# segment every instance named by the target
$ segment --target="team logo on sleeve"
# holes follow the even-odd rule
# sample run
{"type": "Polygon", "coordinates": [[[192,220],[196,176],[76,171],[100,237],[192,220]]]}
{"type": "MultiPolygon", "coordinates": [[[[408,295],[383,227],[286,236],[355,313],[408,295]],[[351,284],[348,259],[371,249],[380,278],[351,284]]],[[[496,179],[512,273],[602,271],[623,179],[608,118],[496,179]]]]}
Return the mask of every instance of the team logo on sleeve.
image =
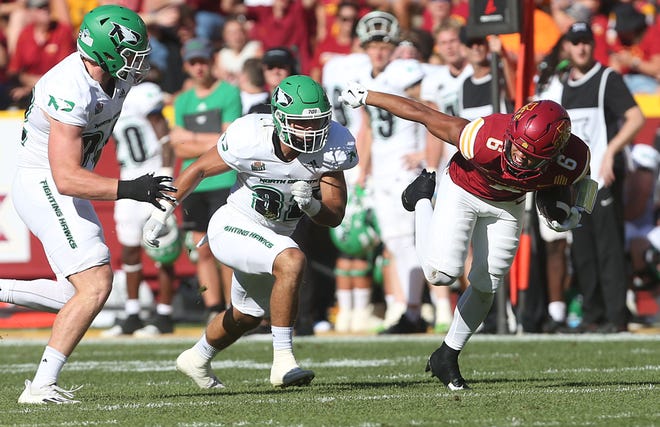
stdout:
{"type": "Polygon", "coordinates": [[[75,106],[74,102],[66,100],[62,98],[57,98],[51,95],[49,95],[48,107],[53,107],[56,111],[71,112],[75,106]]]}

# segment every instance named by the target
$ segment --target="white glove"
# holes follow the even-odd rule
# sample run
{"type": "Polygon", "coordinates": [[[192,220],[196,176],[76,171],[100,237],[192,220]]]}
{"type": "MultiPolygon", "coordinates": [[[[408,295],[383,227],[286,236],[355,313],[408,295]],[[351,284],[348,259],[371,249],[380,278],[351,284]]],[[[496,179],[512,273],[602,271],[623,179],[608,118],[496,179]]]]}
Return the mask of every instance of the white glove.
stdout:
{"type": "Polygon", "coordinates": [[[554,220],[547,223],[552,229],[556,231],[561,232],[567,231],[578,227],[581,219],[581,215],[582,209],[578,207],[572,207],[568,216],[564,222],[560,223],[554,220]]]}
{"type": "Polygon", "coordinates": [[[146,246],[154,248],[160,247],[158,238],[166,232],[166,223],[167,219],[172,213],[176,206],[168,202],[160,202],[165,209],[166,210],[154,209],[153,211],[143,228],[143,241],[146,246]]]}
{"type": "Polygon", "coordinates": [[[365,105],[368,92],[366,88],[362,85],[356,82],[350,82],[346,88],[342,90],[339,100],[353,108],[356,108],[362,105],[365,105]]]}
{"type": "Polygon", "coordinates": [[[297,181],[292,184],[291,194],[301,210],[311,217],[315,216],[321,210],[321,202],[313,197],[313,190],[310,183],[303,181],[297,181]]]}

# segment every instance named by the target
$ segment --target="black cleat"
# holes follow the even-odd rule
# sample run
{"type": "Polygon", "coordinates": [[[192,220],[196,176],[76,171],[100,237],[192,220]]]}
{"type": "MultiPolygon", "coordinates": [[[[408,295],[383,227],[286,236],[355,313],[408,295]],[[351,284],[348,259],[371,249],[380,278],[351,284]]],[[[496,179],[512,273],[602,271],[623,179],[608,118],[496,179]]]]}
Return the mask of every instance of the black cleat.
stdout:
{"type": "Polygon", "coordinates": [[[401,197],[403,206],[406,210],[412,212],[415,210],[415,206],[418,201],[425,198],[431,200],[435,191],[436,183],[436,172],[429,172],[425,169],[423,169],[419,176],[404,190],[401,197]]]}
{"type": "Polygon", "coordinates": [[[391,326],[387,329],[379,333],[382,334],[403,334],[426,333],[427,331],[428,325],[421,317],[415,322],[411,321],[404,313],[397,323],[391,326]]]}
{"type": "Polygon", "coordinates": [[[457,362],[459,351],[449,348],[444,342],[441,346],[433,352],[428,361],[425,372],[432,371],[432,377],[437,377],[450,391],[465,390],[471,389],[470,388],[460,373],[459,367],[457,362]]]}

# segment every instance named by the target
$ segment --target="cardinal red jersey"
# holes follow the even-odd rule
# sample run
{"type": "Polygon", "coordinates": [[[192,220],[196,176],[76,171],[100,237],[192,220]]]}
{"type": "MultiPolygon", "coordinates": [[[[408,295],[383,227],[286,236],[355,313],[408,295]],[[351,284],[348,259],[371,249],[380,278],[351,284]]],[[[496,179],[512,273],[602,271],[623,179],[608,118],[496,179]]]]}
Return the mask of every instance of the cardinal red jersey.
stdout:
{"type": "Polygon", "coordinates": [[[494,114],[473,121],[467,124],[460,135],[458,151],[453,157],[449,167],[449,175],[455,183],[470,193],[488,200],[497,201],[511,201],[519,198],[529,191],[534,191],[559,185],[569,185],[581,179],[589,171],[590,153],[588,147],[581,139],[572,134],[562,154],[549,163],[544,173],[530,178],[519,178],[512,175],[503,167],[502,158],[505,130],[512,114],[494,114]]]}

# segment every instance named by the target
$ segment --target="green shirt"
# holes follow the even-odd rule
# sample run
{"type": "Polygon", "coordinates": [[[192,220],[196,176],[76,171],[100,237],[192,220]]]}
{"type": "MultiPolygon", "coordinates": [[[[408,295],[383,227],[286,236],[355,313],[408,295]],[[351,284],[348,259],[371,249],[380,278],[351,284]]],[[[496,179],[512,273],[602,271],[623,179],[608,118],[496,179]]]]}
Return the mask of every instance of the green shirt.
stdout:
{"type": "MultiPolygon", "coordinates": [[[[193,89],[183,92],[177,96],[174,102],[174,109],[175,125],[196,132],[217,132],[219,137],[222,130],[222,124],[232,122],[242,115],[242,109],[240,91],[237,87],[223,81],[216,87],[214,91],[204,98],[199,98],[193,89]]],[[[230,188],[236,182],[236,171],[231,171],[215,176],[206,178],[196,187],[195,192],[208,191],[225,188],[230,188]]],[[[196,158],[192,158],[183,160],[181,170],[185,170],[196,158]]]]}

